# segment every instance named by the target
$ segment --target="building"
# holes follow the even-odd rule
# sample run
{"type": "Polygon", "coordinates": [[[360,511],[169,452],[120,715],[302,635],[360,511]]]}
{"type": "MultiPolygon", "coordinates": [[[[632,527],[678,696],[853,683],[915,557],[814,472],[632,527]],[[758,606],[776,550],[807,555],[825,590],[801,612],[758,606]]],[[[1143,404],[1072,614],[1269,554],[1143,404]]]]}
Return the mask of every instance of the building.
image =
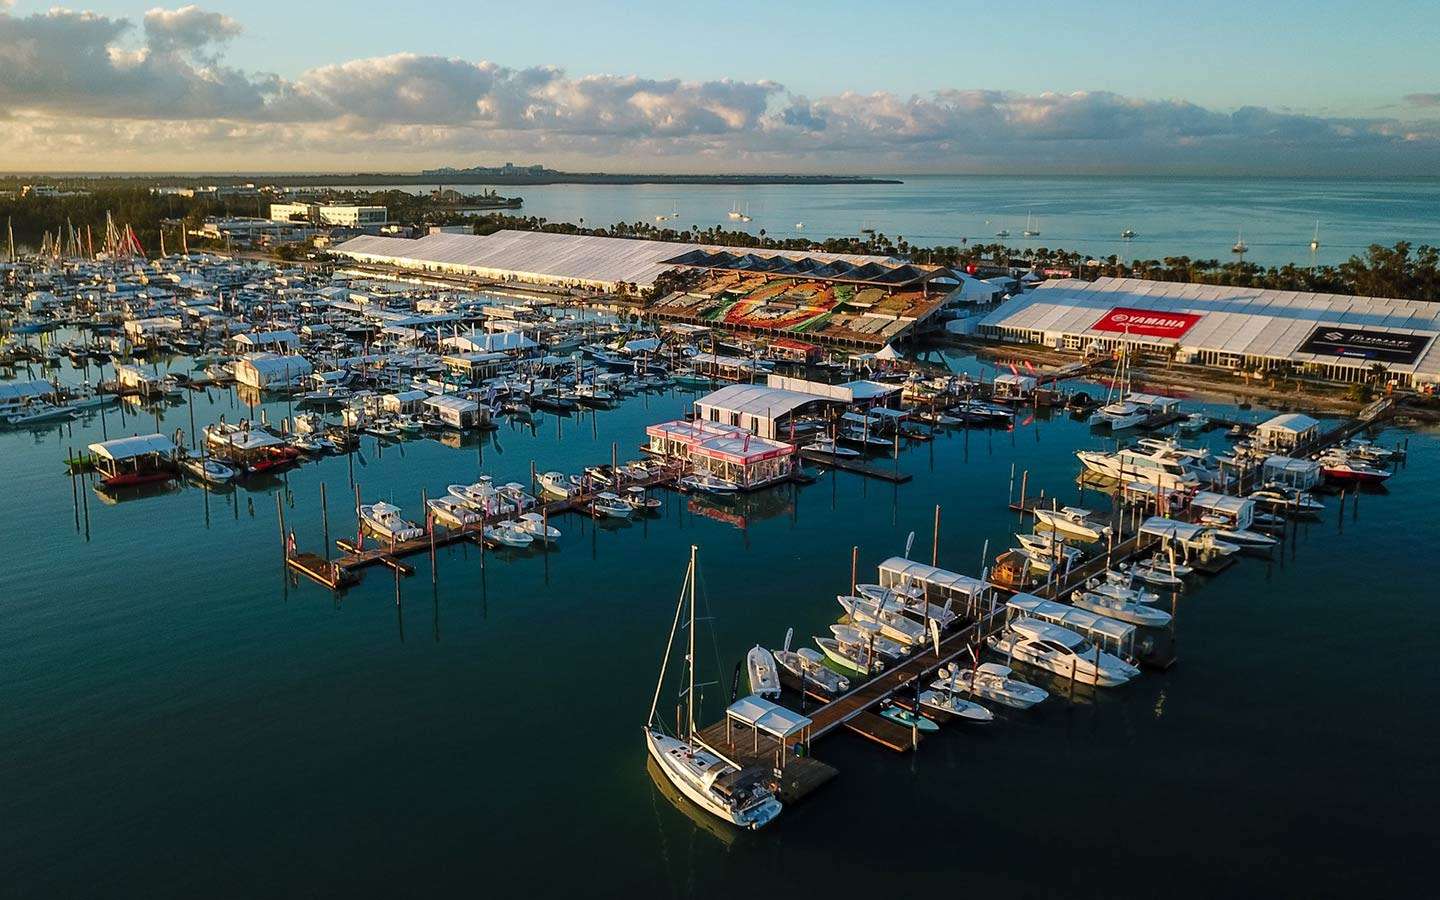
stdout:
{"type": "Polygon", "coordinates": [[[787,437],[789,428],[797,414],[818,410],[835,401],[824,396],[762,385],[735,384],[723,387],[695,401],[696,419],[705,423],[743,429],[754,435],[771,440],[782,440],[787,437]]]}
{"type": "Polygon", "coordinates": [[[385,206],[363,205],[343,205],[302,202],[274,203],[270,205],[270,220],[282,222],[302,222],[317,225],[360,228],[385,225],[388,220],[388,211],[385,206]]]}
{"type": "Polygon", "coordinates": [[[1287,453],[1309,444],[1319,437],[1319,422],[1311,417],[1297,413],[1279,414],[1256,427],[1256,445],[1262,449],[1287,453]]]}
{"type": "Polygon", "coordinates": [[[235,363],[234,371],[236,382],[240,385],[258,389],[278,388],[297,383],[310,377],[313,371],[312,365],[305,357],[297,355],[281,355],[266,353],[252,353],[243,357],[235,363]]]}
{"type": "Polygon", "coordinates": [[[449,394],[430,397],[423,401],[424,406],[428,407],[446,426],[457,429],[468,429],[485,425],[489,422],[487,407],[484,411],[476,401],[449,394]]]}
{"type": "Polygon", "coordinates": [[[746,490],[758,488],[787,478],[793,473],[795,447],[791,444],[757,437],[744,429],[702,421],[675,420],[647,427],[648,451],[663,458],[685,462],[697,473],[712,475],[746,490]]]}
{"type": "Polygon", "coordinates": [[[1379,371],[1402,387],[1440,383],[1440,304],[1416,301],[1101,277],[1095,282],[1069,279],[1047,282],[994,310],[979,323],[977,334],[999,340],[1040,344],[1060,349],[1108,352],[1122,345],[1137,353],[1232,369],[1254,366],[1264,370],[1293,367],[1305,373],[1336,381],[1368,381],[1379,371]]]}

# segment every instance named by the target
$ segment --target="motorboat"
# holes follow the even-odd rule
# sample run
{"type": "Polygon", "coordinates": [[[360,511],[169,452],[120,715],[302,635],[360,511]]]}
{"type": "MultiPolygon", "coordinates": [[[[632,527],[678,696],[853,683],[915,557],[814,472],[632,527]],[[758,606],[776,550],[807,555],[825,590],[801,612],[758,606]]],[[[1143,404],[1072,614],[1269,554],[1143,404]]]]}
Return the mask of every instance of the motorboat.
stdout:
{"type": "Polygon", "coordinates": [[[592,511],[595,515],[608,518],[623,519],[628,519],[633,511],[633,507],[616,494],[607,491],[598,494],[591,502],[592,511]]]}
{"type": "Polygon", "coordinates": [[[1127,572],[1112,570],[1107,570],[1102,577],[1089,578],[1085,586],[1086,590],[1138,604],[1151,604],[1159,601],[1159,595],[1135,586],[1133,577],[1127,572]]]}
{"type": "Polygon", "coordinates": [[[824,664],[824,654],[810,648],[800,648],[796,650],[780,650],[773,653],[778,664],[797,678],[801,679],[807,687],[817,687],[826,694],[837,694],[849,690],[849,680],[824,664]]]}
{"type": "Polygon", "coordinates": [[[739,487],[733,483],[706,473],[693,473],[680,479],[678,483],[682,488],[693,491],[716,494],[733,494],[739,487]]]}
{"type": "Polygon", "coordinates": [[[879,709],[879,715],[907,728],[914,728],[919,731],[929,733],[937,732],[939,728],[938,723],[920,714],[896,705],[888,701],[879,709]]]}
{"type": "Polygon", "coordinates": [[[1209,527],[1218,538],[1243,548],[1260,549],[1271,549],[1280,542],[1274,537],[1249,529],[1236,527],[1226,518],[1219,516],[1202,516],[1198,522],[1209,527]]]}
{"type": "Polygon", "coordinates": [[[1373,485],[1382,483],[1390,477],[1392,473],[1350,456],[1342,451],[1337,450],[1321,455],[1319,459],[1321,470],[1328,481],[1349,484],[1369,484],[1373,485]]]}
{"type": "Polygon", "coordinates": [[[910,648],[881,635],[877,626],[872,623],[862,626],[835,624],[830,626],[831,635],[841,642],[864,646],[890,659],[897,660],[908,654],[910,648]]]}
{"type": "Polygon", "coordinates": [[[461,528],[481,522],[483,518],[482,514],[476,511],[452,496],[427,499],[426,504],[431,514],[436,520],[449,527],[456,528],[461,528]]]}
{"type": "Polygon", "coordinates": [[[529,512],[521,515],[516,521],[516,525],[535,539],[550,543],[558,542],[562,535],[559,529],[548,524],[545,516],[539,513],[529,512]]]}
{"type": "Polygon", "coordinates": [[[1169,613],[1151,606],[1109,594],[1080,589],[1071,594],[1071,603],[1078,608],[1134,625],[1159,628],[1170,624],[1172,618],[1169,613]]]}
{"type": "Polygon", "coordinates": [[[908,617],[900,610],[882,606],[871,600],[853,595],[838,595],[837,600],[853,623],[860,625],[873,624],[878,626],[880,634],[906,645],[922,644],[927,637],[924,625],[908,617]]]}
{"type": "Polygon", "coordinates": [[[919,618],[933,620],[942,628],[947,628],[959,618],[959,614],[946,606],[928,603],[923,589],[913,586],[887,588],[877,584],[860,583],[855,586],[858,595],[877,604],[883,603],[886,609],[897,609],[919,618]]]}
{"type": "Polygon", "coordinates": [[[1154,486],[1166,491],[1194,491],[1211,480],[1211,473],[1178,457],[1170,449],[1159,449],[1152,446],[1122,449],[1115,452],[1080,450],[1075,454],[1086,470],[1106,478],[1126,483],[1136,482],[1154,486]]]}
{"type": "Polygon", "coordinates": [[[42,402],[36,402],[23,407],[20,411],[9,415],[7,419],[7,424],[17,427],[28,425],[68,420],[75,418],[78,414],[77,410],[68,406],[58,405],[42,402]]]}
{"type": "Polygon", "coordinates": [[[1082,636],[1066,628],[1026,616],[1021,616],[1012,620],[1006,629],[987,638],[987,644],[993,650],[1006,656],[1082,683],[1106,687],[1120,686],[1139,675],[1139,668],[1101,649],[1082,636]]]}
{"type": "Polygon", "coordinates": [[[747,653],[746,661],[751,693],[762,696],[779,696],[781,687],[777,662],[771,651],[757,644],[747,653]]]}
{"type": "Polygon", "coordinates": [[[189,474],[203,482],[216,485],[228,483],[235,478],[236,474],[234,469],[212,458],[196,458],[192,457],[184,460],[181,465],[189,474]]]}
{"type": "Polygon", "coordinates": [[[1325,509],[1324,504],[1309,493],[1286,485],[1273,483],[1264,485],[1250,494],[1249,498],[1269,508],[1282,511],[1292,516],[1316,517],[1325,509]]]}
{"type": "Polygon", "coordinates": [[[447,488],[447,493],[465,505],[480,512],[487,514],[496,506],[496,493],[492,483],[486,477],[479,481],[468,485],[451,484],[447,488]]]}
{"type": "Polygon", "coordinates": [[[1058,565],[1062,571],[1067,571],[1081,562],[1083,555],[1079,549],[1067,545],[1052,532],[1043,534],[1015,534],[1021,546],[1020,551],[1026,558],[1031,569],[1042,574],[1049,572],[1058,565]]]}
{"type": "Polygon", "coordinates": [[[497,501],[504,508],[518,512],[535,506],[538,502],[535,497],[526,491],[523,485],[517,482],[509,482],[496,489],[495,494],[497,501]]]}
{"type": "Polygon", "coordinates": [[[987,723],[993,721],[994,715],[990,710],[975,702],[943,688],[944,682],[937,680],[931,684],[931,689],[920,692],[917,698],[922,709],[939,711],[963,720],[976,723],[987,723]]]}
{"type": "Polygon", "coordinates": [[[832,663],[847,671],[862,675],[874,674],[883,670],[884,664],[875,653],[870,652],[864,645],[842,643],[838,639],[832,638],[815,637],[814,640],[824,654],[832,663]]]}
{"type": "Polygon", "coordinates": [[[632,486],[627,488],[622,498],[628,504],[636,511],[652,512],[661,509],[663,504],[660,499],[649,496],[646,488],[638,486],[632,486]]]}
{"type": "MultiPolygon", "coordinates": [[[[647,751],[670,783],[691,802],[721,820],[752,830],[762,827],[780,814],[783,807],[766,784],[767,770],[756,768],[741,769],[722,758],[696,739],[695,712],[696,683],[695,662],[696,590],[696,550],[692,545],[689,568],[682,591],[675,612],[675,621],[661,666],[654,699],[644,729],[647,751]],[[662,719],[657,713],[677,630],[687,605],[689,614],[684,625],[689,648],[684,652],[686,686],[683,695],[686,713],[682,725],[677,723],[678,736],[667,735],[662,719]]],[[[751,698],[754,703],[769,704],[761,698],[751,698]]]]}
{"type": "Polygon", "coordinates": [[[556,471],[550,471],[537,476],[542,494],[558,499],[568,499],[579,490],[578,485],[571,480],[572,476],[556,471]]]}
{"type": "Polygon", "coordinates": [[[1122,399],[1117,401],[1105,404],[1091,414],[1087,421],[1090,426],[1119,431],[1134,427],[1142,423],[1148,418],[1149,409],[1145,406],[1122,399]]]}
{"type": "Polygon", "coordinates": [[[1037,522],[1035,527],[1037,531],[1049,531],[1065,539],[1071,539],[1089,543],[1096,542],[1111,531],[1109,526],[1093,524],[1089,520],[1092,511],[1083,508],[1066,506],[1058,509],[1038,507],[1033,510],[1037,522]]]}
{"type": "Polygon", "coordinates": [[[385,420],[375,420],[364,426],[363,430],[369,434],[383,440],[397,440],[401,432],[397,427],[385,420]]]}
{"type": "Polygon", "coordinates": [[[964,690],[978,697],[1018,709],[1028,709],[1045,700],[1049,695],[1046,690],[1013,677],[1013,669],[1002,664],[986,662],[972,668],[960,669],[941,668],[938,679],[931,686],[936,687],[943,684],[949,691],[964,690]]]}
{"type": "Polygon", "coordinates": [[[834,440],[827,436],[822,435],[806,445],[805,449],[812,452],[836,457],[849,458],[857,457],[861,455],[859,451],[846,447],[839,446],[834,440]]]}
{"type": "Polygon", "coordinates": [[[377,537],[391,541],[402,541],[415,539],[424,535],[424,530],[403,518],[398,507],[382,501],[374,504],[359,506],[360,516],[363,527],[377,537]]]}
{"type": "Polygon", "coordinates": [[[484,527],[484,537],[488,540],[513,548],[525,548],[531,546],[535,539],[530,533],[512,522],[501,522],[484,527]]]}
{"type": "Polygon", "coordinates": [[[1170,570],[1169,564],[1157,558],[1132,563],[1125,571],[1131,576],[1152,586],[1173,589],[1183,588],[1185,582],[1178,574],[1170,570]]]}
{"type": "Polygon", "coordinates": [[[1202,431],[1210,425],[1210,420],[1205,416],[1199,413],[1190,413],[1180,422],[1176,426],[1179,431],[1183,433],[1192,434],[1202,431]]]}

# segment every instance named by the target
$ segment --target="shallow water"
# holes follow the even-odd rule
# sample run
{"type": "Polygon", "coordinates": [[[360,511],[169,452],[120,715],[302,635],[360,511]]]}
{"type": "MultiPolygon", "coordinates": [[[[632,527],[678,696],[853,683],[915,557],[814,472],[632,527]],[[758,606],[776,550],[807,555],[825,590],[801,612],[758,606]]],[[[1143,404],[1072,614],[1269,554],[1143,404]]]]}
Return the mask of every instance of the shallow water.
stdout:
{"type": "MultiPolygon", "coordinates": [[[[700,546],[701,593],[714,617],[713,640],[700,641],[706,721],[719,715],[735,664],[756,641],[778,646],[789,626],[805,641],[840,614],[833,595],[848,586],[850,546],[859,545],[862,581],[915,530],[915,557],[929,559],[934,504],[942,505],[939,563],[974,575],[1017,527],[1005,504],[1013,466],[1036,489],[1076,500],[1074,449],[1105,443],[1066,417],[1023,421],[1014,431],[953,432],[903,450],[896,464],[915,479],[898,487],[839,473],[726,504],[666,495],[661,517],[616,526],[563,517],[561,546],[551,553],[481,553],[471,545],[440,549],[436,586],[424,556],[401,586],[379,569],[341,597],[282,577],[276,494],[303,549],[321,551],[320,484],[328,486],[331,538],[353,531],[349,459],[331,457],[254,488],[210,495],[194,486],[107,506],[93,492],[77,511],[61,459],[101,434],[100,418],[46,431],[0,431],[0,526],[8,551],[0,620],[0,852],[9,896],[233,896],[411,892],[577,895],[712,896],[743,891],[884,889],[886,895],[986,888],[1072,895],[1330,894],[1389,885],[1417,893],[1398,854],[1421,846],[1440,795],[1433,745],[1440,680],[1427,662],[1439,652],[1427,561],[1440,534],[1431,506],[1440,489],[1437,434],[1387,432],[1387,443],[1409,436],[1412,458],[1389,490],[1300,529],[1273,561],[1249,558],[1179,599],[1179,665],[1122,689],[1055,699],[982,728],[951,727],[904,756],[842,734],[817,742],[815,755],[841,769],[839,778],[756,835],[699,827],[654,788],[640,735],[690,543],[700,546]]],[[[647,423],[681,414],[688,396],[636,397],[614,411],[502,429],[482,444],[454,448],[420,439],[378,450],[370,437],[353,467],[364,496],[419,510],[420,497],[487,471],[501,481],[608,460],[612,441],[631,457],[647,423]]],[[[226,391],[193,396],[197,424],[242,413],[226,391]]],[[[108,435],[154,431],[155,419],[109,411],[108,435]]],[[[165,409],[160,430],[190,429],[187,405],[165,409]]]]}

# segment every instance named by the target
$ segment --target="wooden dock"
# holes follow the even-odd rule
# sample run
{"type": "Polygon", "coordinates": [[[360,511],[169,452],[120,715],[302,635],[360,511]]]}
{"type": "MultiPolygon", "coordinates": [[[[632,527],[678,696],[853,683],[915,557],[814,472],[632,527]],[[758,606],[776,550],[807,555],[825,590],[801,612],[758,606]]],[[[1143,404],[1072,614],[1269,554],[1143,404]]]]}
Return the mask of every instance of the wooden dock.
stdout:
{"type": "Polygon", "coordinates": [[[888,468],[857,458],[842,457],[802,448],[800,453],[803,458],[811,462],[893,483],[905,483],[912,479],[912,475],[894,468],[888,468]]]}

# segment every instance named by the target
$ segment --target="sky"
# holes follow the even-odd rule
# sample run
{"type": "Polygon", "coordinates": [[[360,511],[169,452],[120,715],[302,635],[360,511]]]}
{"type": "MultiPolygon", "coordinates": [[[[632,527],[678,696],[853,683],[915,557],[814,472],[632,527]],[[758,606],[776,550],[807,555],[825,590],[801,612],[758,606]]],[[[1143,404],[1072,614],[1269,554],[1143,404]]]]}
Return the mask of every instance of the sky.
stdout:
{"type": "Polygon", "coordinates": [[[573,171],[712,172],[1440,175],[1440,19],[1432,2],[1113,2],[1077,0],[1006,5],[952,2],[630,2],[221,2],[169,7],[100,0],[73,8],[0,0],[0,171],[348,172],[533,162],[573,171]]]}

